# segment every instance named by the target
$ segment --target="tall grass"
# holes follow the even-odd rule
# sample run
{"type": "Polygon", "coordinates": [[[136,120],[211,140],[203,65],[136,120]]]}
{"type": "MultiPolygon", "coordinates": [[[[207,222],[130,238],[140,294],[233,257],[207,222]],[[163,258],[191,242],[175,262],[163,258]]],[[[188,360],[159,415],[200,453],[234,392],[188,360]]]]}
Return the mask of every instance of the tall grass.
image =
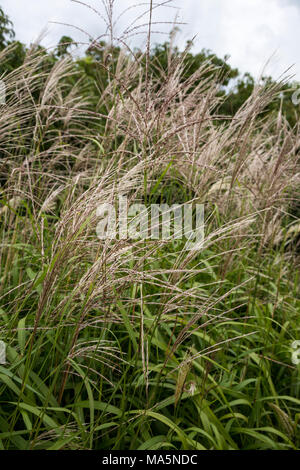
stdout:
{"type": "MultiPolygon", "coordinates": [[[[44,56],[34,47],[28,52],[24,65],[6,77],[7,103],[1,106],[0,125],[1,153],[1,276],[0,337],[7,345],[7,363],[0,366],[0,445],[2,449],[296,449],[299,445],[299,367],[291,363],[291,344],[299,332],[299,258],[290,239],[294,222],[288,214],[299,187],[298,136],[282,115],[264,115],[264,108],[279,95],[281,85],[265,87],[257,83],[252,95],[232,119],[219,115],[218,70],[207,62],[188,79],[184,79],[184,51],[179,57],[170,47],[167,71],[158,63],[151,63],[151,17],[144,57],[122,48],[118,57],[97,65],[110,73],[107,84],[99,83],[97,102],[89,94],[88,81],[69,79],[78,75],[77,63],[70,58],[59,60],[54,67],[48,67],[44,56]],[[201,250],[187,252],[184,240],[98,240],[96,233],[98,205],[107,202],[114,203],[121,193],[132,202],[180,204],[192,201],[205,204],[205,240],[201,250]]],[[[108,55],[115,38],[113,31],[112,2],[105,2],[108,13],[108,55]]]]}

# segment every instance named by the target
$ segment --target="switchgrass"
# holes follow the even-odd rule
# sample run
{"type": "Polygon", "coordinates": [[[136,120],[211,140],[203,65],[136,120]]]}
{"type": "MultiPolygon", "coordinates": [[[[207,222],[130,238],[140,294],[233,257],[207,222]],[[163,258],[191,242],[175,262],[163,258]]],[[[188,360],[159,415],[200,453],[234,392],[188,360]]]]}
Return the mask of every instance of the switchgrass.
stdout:
{"type": "MultiPolygon", "coordinates": [[[[233,118],[219,116],[218,70],[207,62],[193,75],[184,80],[184,56],[169,53],[167,70],[150,61],[151,21],[150,17],[145,56],[132,55],[122,49],[116,58],[95,65],[108,73],[108,82],[97,84],[98,96],[89,96],[89,81],[81,78],[75,61],[68,57],[49,67],[44,55],[32,47],[23,66],[7,76],[7,103],[1,107],[1,274],[0,339],[6,343],[7,363],[0,366],[0,445],[2,449],[201,449],[299,449],[299,367],[291,362],[291,345],[299,333],[299,256],[291,243],[294,221],[288,214],[299,187],[298,130],[290,128],[283,115],[263,115],[264,108],[280,93],[280,85],[267,87],[257,84],[252,95],[233,118]],[[188,251],[184,240],[97,239],[97,209],[101,203],[115,203],[121,193],[131,202],[181,204],[193,201],[205,204],[205,240],[200,250],[188,251]]],[[[111,42],[117,40],[111,31],[111,42]]]]}

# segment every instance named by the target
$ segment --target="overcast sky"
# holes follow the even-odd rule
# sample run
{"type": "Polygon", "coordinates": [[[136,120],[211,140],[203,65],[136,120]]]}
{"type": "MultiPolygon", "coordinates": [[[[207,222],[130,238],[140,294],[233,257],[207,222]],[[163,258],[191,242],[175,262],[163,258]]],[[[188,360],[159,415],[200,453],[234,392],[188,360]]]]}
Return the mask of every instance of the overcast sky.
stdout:
{"type": "MultiPolygon", "coordinates": [[[[226,54],[230,55],[229,63],[243,72],[248,71],[258,78],[267,61],[271,59],[265,73],[277,78],[289,67],[293,65],[292,72],[300,82],[300,55],[298,50],[300,42],[300,0],[178,0],[168,4],[179,8],[179,21],[188,23],[180,26],[181,31],[177,39],[179,45],[183,47],[186,41],[196,35],[194,51],[201,50],[204,46],[222,57],[226,54]]],[[[88,40],[88,36],[78,30],[65,26],[50,23],[54,21],[71,24],[87,32],[94,38],[99,36],[105,32],[105,24],[99,15],[84,6],[69,0],[0,0],[0,5],[13,21],[17,38],[27,44],[36,40],[40,33],[47,28],[48,32],[42,43],[48,47],[54,46],[63,34],[69,35],[77,41],[84,42],[88,40]]],[[[116,26],[116,34],[120,36],[139,14],[147,9],[147,0],[143,0],[144,6],[135,7],[140,0],[115,0],[115,20],[126,7],[132,7],[121,17],[116,26]]],[[[165,6],[156,10],[153,20],[160,22],[166,21],[173,22],[177,9],[165,6]]],[[[101,0],[87,0],[87,3],[103,14],[104,10],[101,0]]],[[[167,32],[171,25],[153,25],[153,30],[167,32]]],[[[134,45],[141,45],[142,35],[135,34],[130,41],[134,45]]],[[[156,42],[166,40],[167,36],[162,34],[153,36],[156,42]]],[[[133,25],[142,24],[147,20],[144,18],[133,25]]]]}

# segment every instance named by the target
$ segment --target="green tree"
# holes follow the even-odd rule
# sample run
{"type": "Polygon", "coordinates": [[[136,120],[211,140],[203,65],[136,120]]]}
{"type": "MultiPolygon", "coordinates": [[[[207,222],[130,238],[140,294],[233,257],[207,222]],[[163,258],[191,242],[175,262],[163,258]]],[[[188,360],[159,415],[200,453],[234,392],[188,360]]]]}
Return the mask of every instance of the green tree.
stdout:
{"type": "Polygon", "coordinates": [[[1,50],[11,43],[11,42],[15,37],[15,33],[13,28],[13,24],[9,18],[4,12],[2,8],[0,6],[0,50],[1,50]]]}
{"type": "Polygon", "coordinates": [[[56,54],[58,58],[66,56],[69,52],[69,48],[74,44],[75,44],[72,38],[64,35],[60,40],[58,44],[56,50],[56,54]]]}
{"type": "Polygon", "coordinates": [[[4,12],[0,6],[0,51],[8,46],[12,46],[11,47],[6,57],[5,61],[1,63],[0,68],[0,74],[6,73],[10,72],[22,64],[24,60],[26,53],[26,49],[25,45],[18,41],[15,41],[15,34],[12,21],[9,18],[4,12]]]}

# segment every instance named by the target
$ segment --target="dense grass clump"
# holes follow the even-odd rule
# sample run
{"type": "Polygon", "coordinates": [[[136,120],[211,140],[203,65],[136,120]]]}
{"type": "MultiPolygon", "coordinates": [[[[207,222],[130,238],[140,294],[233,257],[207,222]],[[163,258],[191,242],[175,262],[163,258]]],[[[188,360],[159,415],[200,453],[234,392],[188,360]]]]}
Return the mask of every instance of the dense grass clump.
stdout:
{"type": "MultiPolygon", "coordinates": [[[[170,47],[167,67],[150,62],[149,41],[145,54],[136,56],[121,48],[117,56],[97,64],[100,73],[107,72],[107,80],[98,82],[90,96],[90,78],[78,80],[78,63],[67,56],[49,67],[40,51],[32,47],[21,67],[8,75],[7,100],[0,113],[1,251],[0,339],[6,343],[7,363],[0,365],[0,449],[299,449],[299,365],[292,363],[292,343],[299,338],[299,252],[297,248],[297,220],[289,211],[299,198],[299,136],[282,115],[263,112],[278,95],[281,85],[256,84],[251,96],[231,119],[219,114],[221,102],[217,78],[220,70],[207,61],[191,75],[185,75],[185,53],[173,55],[170,47]],[[155,203],[182,204],[194,201],[205,205],[205,238],[202,248],[187,252],[185,240],[98,239],[96,231],[98,220],[97,209],[101,203],[116,203],[120,194],[132,202],[155,203]]],[[[108,58],[111,46],[102,47],[101,53],[108,58]]]]}

